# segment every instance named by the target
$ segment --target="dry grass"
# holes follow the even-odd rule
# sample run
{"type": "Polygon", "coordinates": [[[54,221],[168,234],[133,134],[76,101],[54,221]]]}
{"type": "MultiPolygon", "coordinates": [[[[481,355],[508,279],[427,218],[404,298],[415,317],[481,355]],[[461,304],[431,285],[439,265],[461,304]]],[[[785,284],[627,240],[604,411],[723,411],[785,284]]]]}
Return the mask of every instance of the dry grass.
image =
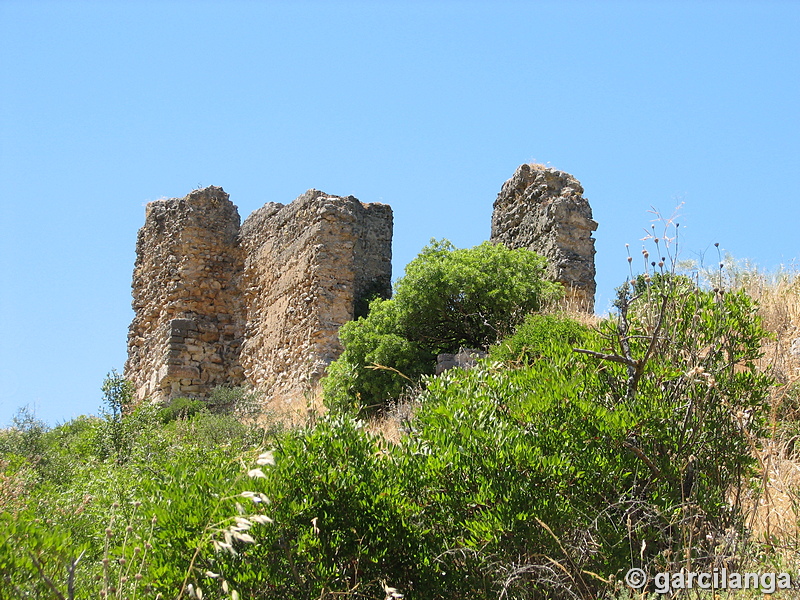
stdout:
{"type": "Polygon", "coordinates": [[[592,311],[588,309],[587,303],[579,296],[568,292],[564,297],[545,307],[541,312],[545,314],[554,314],[572,319],[587,327],[595,328],[599,325],[601,318],[592,311]]]}
{"type": "Polygon", "coordinates": [[[392,444],[399,444],[404,434],[409,431],[411,421],[419,402],[416,398],[421,390],[415,388],[396,401],[391,403],[387,410],[369,421],[367,425],[367,431],[381,437],[392,444]]]}
{"type": "Polygon", "coordinates": [[[254,420],[256,425],[266,430],[313,426],[319,416],[325,413],[327,409],[324,405],[321,385],[316,384],[305,392],[294,397],[283,398],[282,400],[266,397],[260,400],[260,409],[254,420]]]}
{"type": "Polygon", "coordinates": [[[771,371],[778,379],[779,383],[784,384],[800,376],[800,357],[791,353],[792,342],[800,337],[800,271],[796,268],[782,268],[774,272],[763,271],[748,261],[737,261],[729,256],[724,259],[725,269],[707,270],[699,274],[700,280],[711,287],[720,287],[724,289],[745,290],[749,296],[758,302],[763,325],[775,338],[764,342],[764,355],[760,367],[771,371]]]}
{"type": "Polygon", "coordinates": [[[548,165],[541,163],[534,162],[531,162],[527,163],[530,168],[534,170],[545,170],[552,167],[548,167],[548,165]]]}
{"type": "Polygon", "coordinates": [[[800,480],[800,461],[797,456],[787,452],[785,442],[770,439],[759,452],[759,458],[762,469],[762,488],[751,508],[750,522],[755,541],[790,548],[794,551],[800,551],[800,533],[798,529],[800,480]]]}
{"type": "Polygon", "coordinates": [[[30,476],[29,469],[26,467],[15,472],[10,468],[10,464],[7,460],[0,459],[0,512],[4,512],[15,514],[24,504],[23,499],[29,491],[31,487],[31,483],[26,480],[26,475],[30,476]]]}
{"type": "Polygon", "coordinates": [[[800,413],[798,399],[800,375],[800,356],[792,352],[792,343],[800,337],[800,273],[795,269],[766,273],[746,263],[742,264],[728,261],[724,284],[729,289],[743,289],[759,303],[759,311],[764,327],[772,334],[772,338],[764,341],[760,368],[774,375],[778,383],[771,397],[770,437],[760,443],[756,453],[759,460],[761,481],[758,490],[750,505],[749,522],[754,541],[795,571],[800,567],[800,444],[796,444],[800,430],[800,413]]]}

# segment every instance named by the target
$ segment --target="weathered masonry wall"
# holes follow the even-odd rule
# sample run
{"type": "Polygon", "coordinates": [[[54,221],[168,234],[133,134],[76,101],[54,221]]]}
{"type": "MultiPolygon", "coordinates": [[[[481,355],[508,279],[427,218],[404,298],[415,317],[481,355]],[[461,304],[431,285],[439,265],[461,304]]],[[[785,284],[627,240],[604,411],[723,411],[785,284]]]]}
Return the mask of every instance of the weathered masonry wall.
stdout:
{"type": "Polygon", "coordinates": [[[592,211],[581,184],[570,174],[540,165],[523,164],[503,186],[494,203],[490,241],[504,244],[511,248],[527,248],[547,257],[550,278],[565,285],[568,293],[582,309],[591,312],[594,308],[595,285],[594,240],[591,233],[597,229],[597,224],[592,218],[592,211]]]}
{"type": "Polygon", "coordinates": [[[244,298],[247,322],[241,361],[248,380],[260,389],[268,390],[274,403],[291,403],[320,378],[326,367],[343,351],[338,339],[338,327],[353,319],[359,303],[376,294],[387,298],[391,291],[391,257],[392,213],[389,205],[363,204],[354,198],[331,196],[317,190],[310,190],[288,205],[270,203],[253,213],[241,227],[241,241],[245,257],[245,282],[244,298]]]}
{"type": "Polygon", "coordinates": [[[139,233],[133,288],[135,317],[130,327],[125,375],[135,384],[137,400],[165,401],[182,395],[206,399],[215,386],[250,383],[272,401],[286,403],[298,400],[342,350],[338,340],[338,328],[352,317],[371,295],[390,295],[392,216],[389,205],[363,204],[353,197],[342,198],[311,190],[287,206],[271,203],[254,212],[240,228],[238,211],[221,188],[212,187],[195,191],[184,198],[156,201],[147,206],[145,224],[139,233]]]}
{"type": "Polygon", "coordinates": [[[161,400],[181,395],[206,396],[211,389],[222,384],[239,385],[243,380],[243,372],[238,360],[244,327],[239,285],[243,268],[243,262],[237,239],[240,219],[236,208],[221,188],[210,187],[192,192],[184,198],[152,202],[147,206],[145,224],[139,232],[133,280],[133,305],[135,316],[129,330],[126,376],[134,383],[137,399],[151,398],[161,400]]]}

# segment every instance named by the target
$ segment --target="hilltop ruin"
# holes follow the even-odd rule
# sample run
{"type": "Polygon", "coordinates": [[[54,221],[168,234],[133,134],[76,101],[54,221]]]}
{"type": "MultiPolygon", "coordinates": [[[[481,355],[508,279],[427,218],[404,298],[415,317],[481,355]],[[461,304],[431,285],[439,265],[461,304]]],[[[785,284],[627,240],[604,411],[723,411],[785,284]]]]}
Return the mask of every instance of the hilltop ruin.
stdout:
{"type": "MultiPolygon", "coordinates": [[[[392,208],[381,203],[365,204],[355,198],[334,196],[312,189],[289,204],[267,203],[241,223],[238,211],[222,188],[213,186],[191,192],[187,196],[148,203],[144,224],[138,235],[132,289],[135,315],[129,330],[125,376],[134,384],[137,401],[165,402],[181,395],[206,399],[215,387],[249,384],[279,407],[302,400],[342,351],[337,332],[342,324],[365,313],[369,299],[391,295],[392,208]]],[[[534,250],[548,258],[551,277],[563,283],[584,309],[592,310],[594,294],[594,222],[582,187],[570,174],[536,165],[522,165],[504,185],[493,206],[491,241],[534,250]]]]}
{"type": "Polygon", "coordinates": [[[155,201],[147,205],[145,223],[138,235],[133,282],[134,319],[129,330],[125,375],[135,386],[137,400],[165,401],[180,396],[207,398],[213,388],[223,385],[238,386],[246,382],[269,393],[274,401],[289,403],[309,389],[341,351],[337,328],[363,310],[371,296],[388,297],[391,291],[392,210],[387,204],[363,204],[353,197],[335,197],[312,189],[288,205],[268,203],[241,223],[238,211],[222,188],[210,187],[192,192],[184,198],[155,201]]]}

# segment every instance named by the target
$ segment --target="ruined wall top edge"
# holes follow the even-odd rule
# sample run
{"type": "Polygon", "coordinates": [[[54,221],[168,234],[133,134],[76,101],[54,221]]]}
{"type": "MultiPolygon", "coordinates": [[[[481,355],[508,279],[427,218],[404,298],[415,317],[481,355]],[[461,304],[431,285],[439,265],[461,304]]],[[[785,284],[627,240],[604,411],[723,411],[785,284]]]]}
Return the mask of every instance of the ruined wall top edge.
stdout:
{"type": "Polygon", "coordinates": [[[195,190],[184,197],[154,200],[145,206],[145,223],[140,232],[140,237],[155,235],[166,239],[180,235],[183,230],[195,227],[212,231],[227,238],[233,239],[238,235],[241,219],[236,206],[230,201],[229,196],[221,187],[210,186],[206,188],[195,190]]]}
{"type": "MultiPolygon", "coordinates": [[[[509,204],[518,202],[538,204],[546,203],[557,197],[568,198],[581,205],[583,216],[591,220],[591,208],[587,200],[583,197],[584,189],[578,180],[569,173],[541,165],[524,164],[517,168],[512,177],[503,183],[501,190],[492,206],[496,209],[501,208],[509,204]]],[[[592,230],[596,229],[598,224],[594,223],[592,230]]]]}
{"type": "Polygon", "coordinates": [[[244,240],[256,232],[262,230],[268,221],[272,229],[296,220],[300,216],[305,217],[302,222],[309,223],[318,217],[331,210],[342,211],[346,214],[380,214],[391,219],[393,211],[389,205],[378,203],[364,203],[352,196],[340,196],[332,195],[316,189],[310,189],[288,204],[269,202],[249,215],[241,225],[241,235],[244,240]]]}
{"type": "Polygon", "coordinates": [[[184,197],[168,198],[164,198],[152,201],[146,204],[145,211],[147,217],[152,214],[168,212],[173,211],[178,208],[190,209],[223,209],[229,207],[236,207],[230,202],[229,194],[225,192],[223,188],[215,186],[208,187],[194,190],[184,197]]]}

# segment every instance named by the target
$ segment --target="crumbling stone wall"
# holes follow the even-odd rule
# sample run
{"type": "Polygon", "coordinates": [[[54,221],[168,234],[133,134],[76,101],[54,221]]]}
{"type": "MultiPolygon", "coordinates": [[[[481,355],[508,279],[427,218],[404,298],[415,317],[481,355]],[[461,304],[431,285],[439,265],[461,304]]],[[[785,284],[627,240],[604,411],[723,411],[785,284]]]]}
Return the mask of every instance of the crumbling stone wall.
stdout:
{"type": "Polygon", "coordinates": [[[505,182],[494,203],[490,240],[495,243],[502,243],[511,248],[528,248],[548,258],[549,277],[565,286],[570,297],[584,310],[593,311],[596,287],[594,258],[595,252],[592,232],[597,229],[588,200],[583,195],[584,191],[580,183],[570,174],[540,165],[522,164],[511,178],[505,182]]]}
{"type": "Polygon", "coordinates": [[[356,198],[331,196],[317,190],[310,190],[288,205],[269,203],[249,216],[241,227],[241,241],[245,257],[245,279],[244,301],[247,316],[245,338],[241,359],[248,380],[260,389],[268,390],[273,402],[287,404],[300,397],[321,377],[325,369],[343,351],[338,339],[338,327],[354,318],[358,306],[374,295],[389,297],[391,290],[391,258],[392,212],[388,205],[360,203],[356,198]]]}
{"type": "Polygon", "coordinates": [[[243,371],[238,361],[244,328],[239,288],[243,265],[238,239],[240,218],[228,195],[219,186],[194,191],[184,198],[155,201],[147,205],[145,224],[138,233],[136,259],[133,277],[133,306],[135,313],[128,335],[128,358],[125,368],[126,377],[134,383],[137,400],[148,398],[162,400],[181,395],[205,397],[211,389],[222,384],[239,385],[243,380],[243,371]]]}
{"type": "MultiPolygon", "coordinates": [[[[249,383],[278,405],[299,401],[341,352],[337,329],[344,323],[366,312],[367,302],[373,296],[390,296],[392,212],[388,205],[360,203],[356,198],[333,196],[311,189],[288,205],[270,203],[254,212],[241,226],[237,208],[221,188],[211,186],[178,199],[160,200],[147,205],[145,223],[139,233],[133,281],[134,318],[129,331],[125,376],[134,383],[137,400],[165,401],[180,396],[206,398],[216,386],[249,383]]],[[[491,240],[513,247],[527,247],[549,258],[550,277],[565,284],[570,292],[588,311],[593,309],[595,282],[593,230],[597,227],[580,184],[572,175],[538,165],[522,165],[503,186],[494,204],[491,240]]]]}
{"type": "Polygon", "coordinates": [[[165,401],[182,395],[206,399],[215,386],[250,383],[272,401],[285,404],[302,398],[303,392],[320,377],[326,366],[341,353],[337,331],[344,322],[351,320],[370,295],[389,296],[391,289],[391,257],[392,211],[388,205],[363,204],[353,197],[341,198],[312,189],[287,206],[271,203],[254,212],[241,226],[238,211],[221,188],[209,187],[182,198],[156,201],[147,206],[145,224],[139,232],[133,282],[135,316],[129,331],[126,377],[134,383],[137,400],[165,401]]]}

